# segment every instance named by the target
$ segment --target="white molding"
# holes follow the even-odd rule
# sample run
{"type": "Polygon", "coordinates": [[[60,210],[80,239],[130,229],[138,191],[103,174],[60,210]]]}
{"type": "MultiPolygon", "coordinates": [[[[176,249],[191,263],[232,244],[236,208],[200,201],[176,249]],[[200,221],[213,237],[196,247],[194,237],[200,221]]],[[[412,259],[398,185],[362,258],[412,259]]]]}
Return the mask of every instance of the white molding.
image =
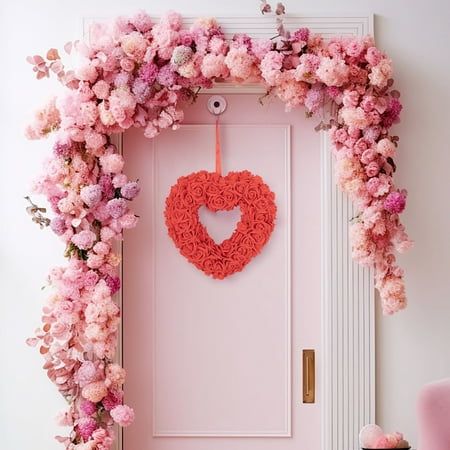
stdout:
{"type": "MultiPolygon", "coordinates": [[[[375,417],[375,341],[374,290],[372,272],[353,263],[348,242],[348,226],[354,210],[349,201],[336,187],[333,181],[333,161],[328,137],[323,134],[321,143],[322,173],[322,293],[321,297],[322,311],[322,406],[322,450],[354,450],[358,449],[357,438],[359,428],[366,423],[374,422],[375,417]]],[[[321,34],[326,38],[333,36],[362,36],[366,34],[374,34],[373,15],[338,14],[334,15],[287,15],[285,22],[290,30],[303,26],[321,34]]],[[[255,37],[267,37],[273,35],[274,19],[269,16],[216,16],[218,22],[223,25],[226,33],[246,32],[255,37]]],[[[204,92],[211,93],[244,94],[265,92],[259,85],[238,85],[223,83],[204,92]]],[[[83,19],[83,35],[88,40],[87,27],[94,21],[103,21],[106,17],[98,18],[87,17],[83,19]]],[[[119,345],[119,361],[123,360],[121,339],[119,345]]],[[[185,24],[193,23],[194,17],[186,16],[185,24]]],[[[118,441],[118,450],[124,449],[121,436],[118,441]]],[[[120,303],[123,295],[121,290],[120,303]]]]}
{"type": "Polygon", "coordinates": [[[323,133],[321,137],[322,207],[322,338],[323,347],[322,364],[323,369],[322,382],[322,450],[358,450],[358,433],[362,426],[375,421],[375,338],[374,287],[372,270],[363,268],[353,261],[348,237],[350,220],[355,216],[355,209],[348,198],[339,189],[333,181],[333,162],[328,135],[323,133]]]}

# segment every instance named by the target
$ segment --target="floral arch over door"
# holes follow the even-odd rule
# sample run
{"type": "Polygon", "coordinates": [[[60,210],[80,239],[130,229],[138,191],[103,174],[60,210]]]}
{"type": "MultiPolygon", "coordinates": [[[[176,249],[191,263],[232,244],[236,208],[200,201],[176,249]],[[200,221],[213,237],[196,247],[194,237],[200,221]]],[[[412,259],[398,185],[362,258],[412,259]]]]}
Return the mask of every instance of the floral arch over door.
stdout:
{"type": "MultiPolygon", "coordinates": [[[[111,24],[92,24],[89,45],[81,41],[69,42],[64,47],[65,53],[77,52],[83,62],[71,70],[65,68],[57,49],[49,49],[45,58],[37,55],[28,58],[38,79],[54,74],[66,88],[64,94],[53,99],[39,111],[26,133],[30,139],[39,139],[55,133],[55,142],[43,174],[35,182],[34,191],[47,197],[54,215],[51,219],[44,217],[45,210],[30,201],[29,212],[42,227],[48,225],[66,246],[67,266],[53,269],[48,277],[54,291],[43,311],[42,326],[27,343],[38,346],[45,360],[44,369],[68,402],[70,408],[59,417],[60,424],[73,427],[69,436],[57,436],[59,441],[71,450],[110,449],[114,441],[114,424],[127,427],[134,418],[133,409],[122,404],[125,371],[114,361],[121,313],[112,296],[121,288],[117,270],[120,260],[112,244],[122,238],[123,230],[133,228],[138,221],[131,208],[131,202],[140,193],[137,181],[128,179],[123,171],[125,162],[112,142],[112,135],[133,127],[141,127],[146,137],[152,138],[166,128],[177,129],[183,118],[181,102],[194,101],[200,89],[209,88],[216,82],[259,83],[267,89],[267,94],[283,100],[287,110],[304,106],[307,117],[318,118],[317,129],[329,130],[336,159],[336,182],[361,211],[350,226],[353,256],[361,264],[373,267],[384,314],[391,314],[405,308],[406,300],[402,270],[397,266],[394,252],[409,249],[411,243],[398,216],[405,209],[406,191],[396,188],[393,178],[398,138],[390,133],[391,126],[398,122],[401,108],[398,91],[393,89],[391,60],[376,47],[372,38],[340,38],[327,41],[305,28],[288,32],[283,25],[284,8],[280,4],[276,10],[278,29],[275,38],[255,40],[242,33],[228,41],[215,19],[200,19],[186,30],[179,14],[170,11],[155,24],[147,13],[141,11],[132,17],[119,17],[111,24]]],[[[262,13],[270,12],[270,6],[262,1],[262,13]]]]}

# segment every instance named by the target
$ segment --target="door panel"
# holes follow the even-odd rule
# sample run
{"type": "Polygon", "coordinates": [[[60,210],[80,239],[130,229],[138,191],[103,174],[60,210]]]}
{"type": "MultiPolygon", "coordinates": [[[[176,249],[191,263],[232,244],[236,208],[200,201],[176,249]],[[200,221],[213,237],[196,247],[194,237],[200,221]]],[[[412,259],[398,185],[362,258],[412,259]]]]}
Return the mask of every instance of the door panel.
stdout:
{"type": "MultiPolygon", "coordinates": [[[[315,404],[302,404],[301,348],[314,348],[320,353],[320,194],[318,138],[307,127],[300,113],[285,114],[278,102],[262,108],[255,95],[227,95],[228,109],[221,119],[222,163],[223,171],[249,170],[261,176],[275,193],[278,211],[276,226],[270,240],[258,255],[242,271],[223,280],[215,280],[205,275],[180,255],[167,233],[163,214],[166,195],[179,176],[200,170],[214,170],[214,118],[206,111],[207,96],[203,95],[194,106],[186,108],[186,124],[177,131],[166,131],[153,140],[146,139],[141,130],[132,129],[124,134],[124,150],[129,176],[140,180],[142,192],[136,203],[137,213],[141,218],[138,228],[128,233],[124,246],[124,364],[129,376],[125,388],[126,401],[134,406],[137,416],[135,424],[124,432],[124,450],[136,450],[306,449],[320,449],[320,392],[315,404]]],[[[233,229],[232,217],[222,221],[207,220],[214,236],[233,229]]]]}

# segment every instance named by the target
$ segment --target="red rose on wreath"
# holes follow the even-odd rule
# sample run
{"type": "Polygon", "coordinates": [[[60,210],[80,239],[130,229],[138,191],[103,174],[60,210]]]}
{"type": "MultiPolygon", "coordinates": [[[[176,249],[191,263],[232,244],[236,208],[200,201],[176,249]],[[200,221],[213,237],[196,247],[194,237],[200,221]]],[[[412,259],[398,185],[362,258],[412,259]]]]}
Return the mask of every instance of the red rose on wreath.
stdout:
{"type": "Polygon", "coordinates": [[[256,176],[248,171],[231,172],[225,176],[213,172],[201,171],[179,178],[166,200],[165,217],[169,235],[182,255],[184,256],[199,269],[214,278],[222,279],[241,270],[258,254],[269,239],[274,228],[277,209],[274,200],[275,196],[260,176],[256,176]],[[203,204],[212,211],[231,210],[237,206],[241,208],[241,217],[231,237],[218,244],[211,238],[199,218],[198,211],[203,204]]]}

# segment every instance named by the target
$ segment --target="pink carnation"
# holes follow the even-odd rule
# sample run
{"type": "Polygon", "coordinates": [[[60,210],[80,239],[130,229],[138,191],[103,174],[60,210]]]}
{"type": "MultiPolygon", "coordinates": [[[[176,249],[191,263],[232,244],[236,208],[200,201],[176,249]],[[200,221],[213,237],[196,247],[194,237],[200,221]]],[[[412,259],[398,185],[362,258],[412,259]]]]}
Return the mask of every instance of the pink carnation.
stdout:
{"type": "Polygon", "coordinates": [[[84,230],[72,236],[71,240],[73,244],[75,244],[78,248],[82,250],[86,250],[90,249],[93,245],[96,239],[96,235],[92,231],[86,230],[84,230]]]}
{"type": "Polygon", "coordinates": [[[99,381],[88,384],[82,390],[82,396],[86,399],[94,403],[101,401],[107,394],[107,389],[103,381],[99,381]]]}
{"type": "Polygon", "coordinates": [[[139,74],[141,79],[146,82],[146,83],[151,84],[156,80],[156,77],[158,73],[158,66],[152,62],[147,63],[141,67],[139,74]]]}
{"type": "Polygon", "coordinates": [[[110,411],[111,416],[116,423],[123,427],[129,426],[133,422],[135,415],[133,409],[126,405],[119,405],[114,408],[110,411]]]}
{"type": "Polygon", "coordinates": [[[107,395],[102,401],[102,403],[104,407],[107,411],[110,411],[121,404],[123,399],[123,393],[119,391],[110,390],[107,395]]]}
{"type": "Polygon", "coordinates": [[[84,441],[87,441],[91,436],[94,431],[97,427],[97,423],[95,419],[91,417],[83,417],[78,420],[76,429],[84,441]]]}
{"type": "Polygon", "coordinates": [[[352,39],[351,39],[345,43],[345,51],[348,56],[355,57],[355,58],[359,57],[362,53],[364,49],[364,44],[360,39],[356,38],[352,39]]]}
{"type": "Polygon", "coordinates": [[[83,387],[90,383],[95,382],[93,381],[98,381],[98,372],[93,362],[89,361],[84,361],[81,365],[77,371],[75,375],[75,380],[77,384],[81,387],[83,387]]]}
{"type": "Polygon", "coordinates": [[[97,408],[95,404],[94,403],[87,400],[83,400],[80,405],[79,408],[79,409],[84,416],[90,416],[94,414],[97,410],[97,408]]]}
{"type": "Polygon", "coordinates": [[[307,92],[304,104],[309,111],[313,113],[317,112],[323,105],[324,99],[324,90],[320,84],[316,84],[307,92]]]}
{"type": "Polygon", "coordinates": [[[63,216],[57,216],[52,219],[50,223],[50,227],[54,233],[60,236],[64,234],[66,232],[67,228],[66,222],[63,216]]]}

